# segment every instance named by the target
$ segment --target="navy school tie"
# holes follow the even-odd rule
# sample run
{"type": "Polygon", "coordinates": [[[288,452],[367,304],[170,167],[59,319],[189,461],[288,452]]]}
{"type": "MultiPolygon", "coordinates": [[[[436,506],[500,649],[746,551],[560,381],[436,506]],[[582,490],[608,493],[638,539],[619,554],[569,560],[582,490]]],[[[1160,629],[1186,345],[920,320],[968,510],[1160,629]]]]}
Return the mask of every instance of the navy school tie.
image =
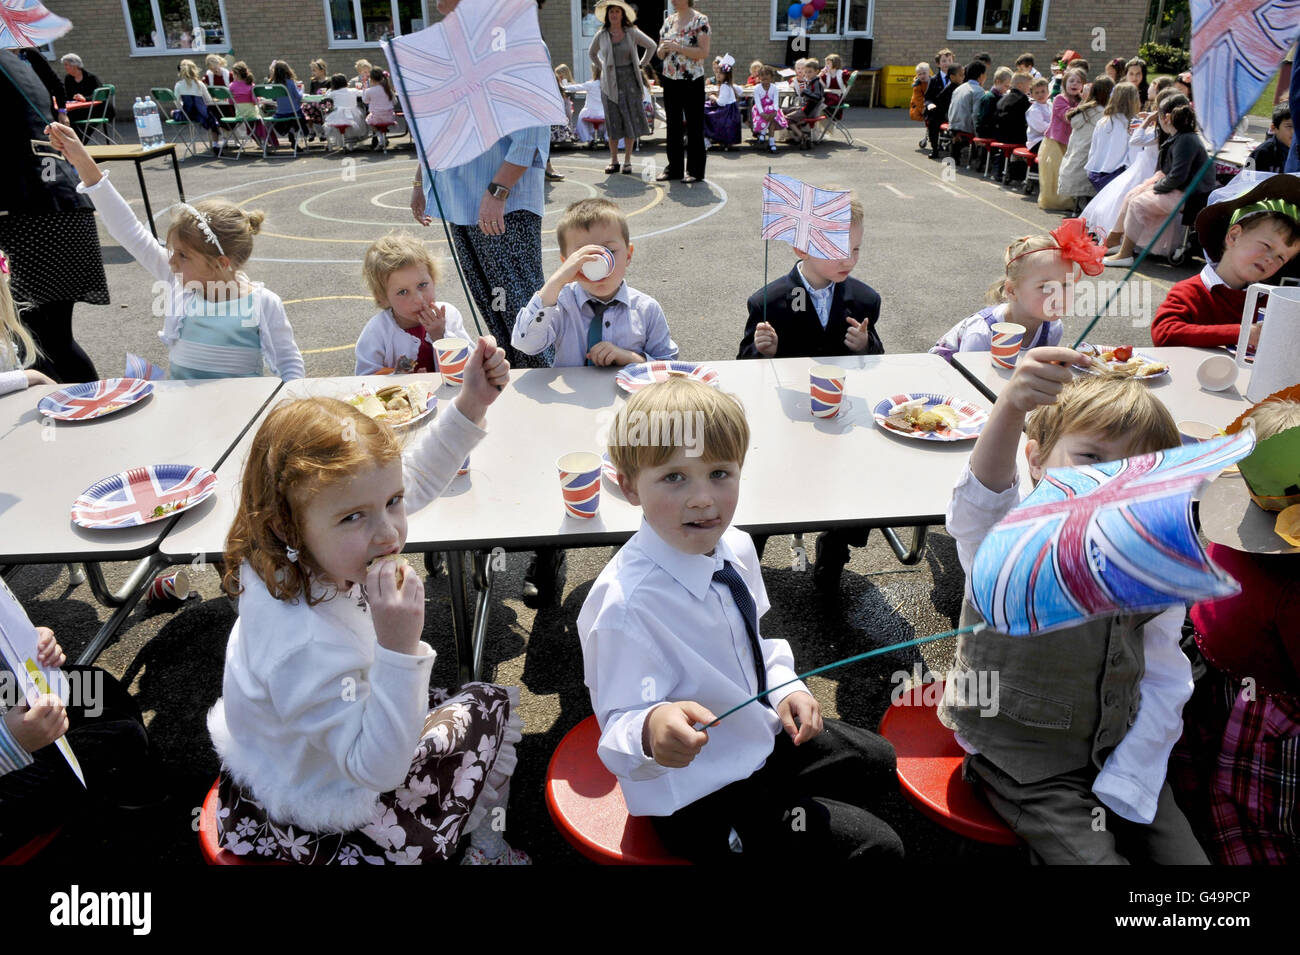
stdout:
{"type": "MultiPolygon", "coordinates": [[[[723,568],[716,571],[712,579],[725,585],[729,590],[744,620],[757,675],[758,692],[762,693],[767,690],[767,685],[764,661],[757,634],[757,623],[755,603],[741,576],[729,562],[724,562],[723,568]]],[[[769,699],[765,696],[761,702],[770,706],[769,699]]]]}
{"type": "MultiPolygon", "coordinates": [[[[587,341],[587,353],[603,340],[603,318],[606,310],[612,306],[615,302],[603,302],[590,298],[589,303],[593,312],[593,318],[588,328],[587,341]]],[[[584,364],[593,365],[592,361],[588,357],[584,364]]]]}

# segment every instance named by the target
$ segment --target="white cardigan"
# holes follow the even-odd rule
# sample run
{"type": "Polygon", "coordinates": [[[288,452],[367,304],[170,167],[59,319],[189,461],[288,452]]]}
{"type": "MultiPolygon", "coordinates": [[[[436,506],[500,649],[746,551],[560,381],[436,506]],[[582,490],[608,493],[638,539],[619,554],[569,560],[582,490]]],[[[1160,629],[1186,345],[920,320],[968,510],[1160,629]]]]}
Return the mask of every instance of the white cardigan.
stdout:
{"type": "MultiPolygon", "coordinates": [[[[421,341],[399,327],[393,317],[390,309],[383,309],[375,314],[364,327],[355,345],[356,357],[355,376],[374,374],[384,368],[394,368],[399,358],[405,357],[413,361],[417,358],[421,341]]],[[[445,302],[437,302],[439,306],[445,308],[445,337],[463,339],[472,344],[477,341],[477,336],[472,336],[467,332],[462,315],[455,306],[445,302]]]]}
{"type": "MultiPolygon", "coordinates": [[[[315,831],[349,831],[372,822],[378,796],[401,786],[409,770],[428,710],[427,691],[435,653],[423,642],[412,656],[379,647],[369,612],[361,605],[359,587],[309,607],[303,600],[291,603],[274,599],[247,562],[241,567],[239,613],[227,646],[222,695],[207,716],[208,729],[223,766],[240,785],[250,790],[274,822],[315,831]]],[[[486,433],[448,403],[402,455],[409,511],[416,511],[437,497],[454,478],[459,465],[486,433]]]]}
{"type": "Polygon", "coordinates": [[[1086,170],[1093,173],[1110,173],[1127,165],[1130,134],[1128,118],[1119,113],[1108,117],[1103,117],[1098,124],[1092,138],[1086,170]]]}
{"type": "MultiPolygon", "coordinates": [[[[170,287],[163,328],[158,335],[170,350],[178,343],[189,300],[199,292],[185,289],[179,277],[171,271],[166,247],[151,234],[110,182],[108,173],[104,172],[102,180],[93,186],[77,185],[78,191],[90,196],[101,219],[112,236],[158,281],[169,283],[170,287]]],[[[257,319],[262,354],[267,365],[284,382],[305,377],[304,364],[280,298],[260,283],[253,283],[253,306],[257,319]]]]}

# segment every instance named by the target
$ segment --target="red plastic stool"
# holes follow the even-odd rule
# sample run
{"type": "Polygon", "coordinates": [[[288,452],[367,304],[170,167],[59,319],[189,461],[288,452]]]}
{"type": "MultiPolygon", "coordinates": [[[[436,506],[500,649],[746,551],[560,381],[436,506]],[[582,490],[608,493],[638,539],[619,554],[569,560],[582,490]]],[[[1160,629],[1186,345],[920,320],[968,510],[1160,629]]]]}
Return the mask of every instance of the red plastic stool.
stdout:
{"type": "Polygon", "coordinates": [[[329,124],[331,128],[338,131],[342,148],[346,151],[350,151],[350,147],[347,144],[347,140],[346,135],[347,131],[353,128],[352,123],[345,123],[341,124],[329,124]]]}
{"type": "Polygon", "coordinates": [[[968,159],[968,168],[973,167],[977,154],[977,150],[982,150],[987,154],[994,141],[993,139],[989,138],[974,136],[971,141],[970,155],[968,159]]]}
{"type": "Polygon", "coordinates": [[[605,123],[605,118],[589,118],[584,120],[593,127],[593,139],[589,148],[595,149],[604,138],[602,130],[605,123]]]}
{"type": "Polygon", "coordinates": [[[587,858],[601,864],[620,865],[685,865],[690,863],[667,852],[648,818],[630,816],[617,781],[600,760],[596,752],[600,732],[595,716],[590,716],[570,730],[560,742],[548,766],[546,786],[546,804],[553,821],[563,837],[587,858]]]}
{"type": "Polygon", "coordinates": [[[1012,154],[1012,159],[1026,162],[1026,175],[1023,186],[1024,193],[1028,195],[1031,191],[1031,184],[1035,189],[1040,178],[1037,171],[1038,161],[1038,155],[1027,148],[1022,147],[1015,150],[1012,154]]]}
{"type": "Polygon", "coordinates": [[[211,866],[234,865],[288,865],[288,863],[277,860],[273,861],[264,861],[252,856],[241,856],[221,848],[217,825],[217,812],[220,778],[218,778],[207,793],[201,809],[199,830],[200,848],[206,864],[211,866]]]}
{"type": "Polygon", "coordinates": [[[941,698],[944,683],[933,683],[914,688],[889,707],[881,721],[879,732],[894,745],[897,756],[897,773],[903,795],[927,817],[947,829],[972,840],[996,845],[1013,846],[1019,843],[1018,837],[992,809],[977,789],[962,779],[961,768],[965,753],[955,740],[953,732],[939,721],[936,706],[925,702],[926,697],[941,698]]]}
{"type": "Polygon", "coordinates": [[[1017,148],[1021,148],[1024,144],[995,141],[990,144],[986,153],[986,162],[985,177],[990,178],[989,173],[992,157],[995,152],[999,153],[1003,162],[1003,172],[1001,177],[991,177],[997,178],[1001,181],[1005,181],[1005,175],[1009,164],[1008,159],[1017,148]]]}
{"type": "Polygon", "coordinates": [[[0,859],[0,866],[16,866],[25,864],[36,856],[54,840],[62,832],[62,826],[58,826],[52,830],[35,837],[6,856],[0,859]]]}
{"type": "Polygon", "coordinates": [[[386,151],[387,147],[387,130],[396,124],[392,122],[382,122],[378,123],[367,123],[377,134],[379,141],[379,147],[381,151],[386,151]]]}

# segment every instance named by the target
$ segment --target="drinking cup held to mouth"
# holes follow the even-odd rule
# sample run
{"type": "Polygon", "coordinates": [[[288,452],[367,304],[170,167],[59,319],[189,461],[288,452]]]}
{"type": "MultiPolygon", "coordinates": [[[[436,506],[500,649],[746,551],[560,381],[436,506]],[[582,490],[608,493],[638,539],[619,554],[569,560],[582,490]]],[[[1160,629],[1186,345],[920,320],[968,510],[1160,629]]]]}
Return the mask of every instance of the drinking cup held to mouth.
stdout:
{"type": "Polygon", "coordinates": [[[590,452],[572,452],[559,457],[556,462],[566,513],[572,517],[587,519],[595,517],[599,503],[602,462],[600,455],[590,452]]]}
{"type": "Polygon", "coordinates": [[[847,371],[839,366],[821,364],[813,366],[810,371],[810,385],[811,407],[813,417],[828,418],[835,416],[841,408],[847,371]]]}
{"type": "Polygon", "coordinates": [[[1005,369],[1014,369],[1026,331],[1025,327],[1017,323],[1001,322],[992,325],[991,356],[995,365],[1005,369]]]}
{"type": "Polygon", "coordinates": [[[465,369],[472,351],[470,343],[461,338],[445,338],[435,341],[433,345],[437,358],[438,368],[446,385],[463,385],[465,369]]]}
{"type": "Polygon", "coordinates": [[[601,281],[611,274],[615,266],[615,258],[612,252],[603,248],[598,250],[601,258],[584,263],[580,270],[589,281],[601,281]]]}

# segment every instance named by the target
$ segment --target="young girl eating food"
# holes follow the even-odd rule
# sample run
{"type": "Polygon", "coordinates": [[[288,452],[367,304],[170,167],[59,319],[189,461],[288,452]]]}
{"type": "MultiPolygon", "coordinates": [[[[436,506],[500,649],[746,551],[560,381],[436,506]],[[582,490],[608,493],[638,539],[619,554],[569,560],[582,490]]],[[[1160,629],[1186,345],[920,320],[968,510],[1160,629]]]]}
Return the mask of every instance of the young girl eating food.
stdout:
{"type": "Polygon", "coordinates": [[[517,688],[470,683],[453,696],[428,686],[435,654],[421,639],[425,621],[425,589],[419,576],[397,556],[407,541],[407,509],[418,510],[440,495],[483,434],[486,411],[508,379],[509,366],[493,338],[480,338],[469,361],[463,388],[404,450],[392,429],[337,399],[313,398],[286,402],[272,411],[253,440],[225,555],[224,589],[239,600],[239,615],[227,647],[222,696],[208,715],[208,726],[221,761],[218,824],[222,847],[238,855],[306,864],[415,864],[449,860],[464,833],[471,833],[465,863],[526,864],[528,856],[506,845],[499,829],[521,736],[517,688]]]}

